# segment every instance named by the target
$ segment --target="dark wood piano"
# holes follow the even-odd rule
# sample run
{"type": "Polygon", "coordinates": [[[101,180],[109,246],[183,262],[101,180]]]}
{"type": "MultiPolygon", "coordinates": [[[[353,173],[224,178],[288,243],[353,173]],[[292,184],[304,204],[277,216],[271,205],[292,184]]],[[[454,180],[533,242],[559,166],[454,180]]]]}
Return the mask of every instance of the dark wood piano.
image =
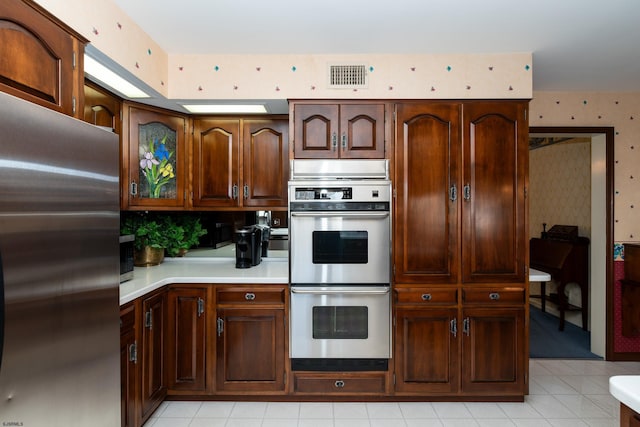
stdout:
{"type": "Polygon", "coordinates": [[[546,299],[557,304],[560,315],[559,330],[564,330],[565,316],[565,311],[578,310],[582,313],[582,329],[587,331],[588,323],[589,289],[589,238],[577,236],[577,226],[554,226],[548,232],[543,232],[541,238],[531,238],[530,243],[530,267],[550,274],[553,281],[558,284],[557,295],[546,296],[546,284],[541,282],[541,296],[530,296],[541,298],[542,311],[545,311],[546,299]],[[570,305],[565,292],[565,286],[570,283],[575,283],[579,286],[581,293],[581,307],[570,305]]]}

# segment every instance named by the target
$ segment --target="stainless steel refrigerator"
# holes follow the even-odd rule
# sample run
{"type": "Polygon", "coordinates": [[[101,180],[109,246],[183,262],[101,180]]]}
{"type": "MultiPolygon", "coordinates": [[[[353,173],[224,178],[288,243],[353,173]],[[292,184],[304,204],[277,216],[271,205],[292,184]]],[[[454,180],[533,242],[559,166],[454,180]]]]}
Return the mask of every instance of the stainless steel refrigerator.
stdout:
{"type": "Polygon", "coordinates": [[[118,139],[115,134],[0,92],[0,426],[48,427],[91,426],[120,426],[119,311],[119,254],[118,139]]]}

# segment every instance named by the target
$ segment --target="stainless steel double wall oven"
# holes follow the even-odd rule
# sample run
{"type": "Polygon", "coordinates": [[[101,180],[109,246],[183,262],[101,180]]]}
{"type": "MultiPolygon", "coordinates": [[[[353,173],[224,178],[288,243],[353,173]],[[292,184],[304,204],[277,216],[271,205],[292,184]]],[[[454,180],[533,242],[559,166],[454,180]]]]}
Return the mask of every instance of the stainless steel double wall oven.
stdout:
{"type": "Polygon", "coordinates": [[[386,370],[391,352],[390,297],[391,186],[387,160],[293,160],[289,190],[290,262],[291,298],[290,353],[293,370],[386,370]]]}

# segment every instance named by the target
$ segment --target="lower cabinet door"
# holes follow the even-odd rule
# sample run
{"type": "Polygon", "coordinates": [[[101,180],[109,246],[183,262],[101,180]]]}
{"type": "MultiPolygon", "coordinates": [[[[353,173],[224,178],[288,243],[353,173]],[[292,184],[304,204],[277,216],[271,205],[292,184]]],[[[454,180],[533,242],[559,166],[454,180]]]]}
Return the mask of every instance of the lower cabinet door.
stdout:
{"type": "Polygon", "coordinates": [[[135,319],[136,312],[134,304],[130,304],[121,310],[120,352],[121,382],[121,427],[136,427],[136,384],[137,380],[136,369],[136,362],[137,353],[136,342],[135,319]]]}
{"type": "Polygon", "coordinates": [[[256,308],[225,308],[217,311],[216,381],[217,391],[276,392],[285,392],[285,336],[284,309],[256,308]]]}
{"type": "Polygon", "coordinates": [[[185,287],[171,287],[168,292],[168,321],[167,328],[168,332],[167,353],[167,385],[169,392],[178,391],[206,391],[206,321],[205,310],[207,298],[207,288],[185,287]]]}
{"type": "Polygon", "coordinates": [[[524,395],[526,384],[525,326],[524,308],[468,308],[463,310],[462,341],[462,392],[478,395],[524,395]]]}
{"type": "Polygon", "coordinates": [[[142,346],[140,354],[142,360],[141,377],[142,390],[141,415],[143,424],[162,402],[166,396],[167,391],[165,379],[165,356],[166,295],[164,290],[142,301],[142,346]]]}
{"type": "Polygon", "coordinates": [[[397,308],[396,315],[395,355],[396,394],[446,394],[455,393],[458,388],[459,357],[457,332],[457,308],[397,308]]]}

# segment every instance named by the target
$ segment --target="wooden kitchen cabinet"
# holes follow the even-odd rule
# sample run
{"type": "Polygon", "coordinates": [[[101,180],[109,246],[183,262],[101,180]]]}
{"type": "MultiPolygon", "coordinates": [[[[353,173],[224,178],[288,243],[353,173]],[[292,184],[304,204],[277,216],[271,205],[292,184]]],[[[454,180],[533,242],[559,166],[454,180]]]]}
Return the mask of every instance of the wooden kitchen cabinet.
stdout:
{"type": "Polygon", "coordinates": [[[458,222],[459,203],[457,199],[461,191],[461,115],[462,106],[457,103],[435,103],[400,104],[396,105],[396,148],[395,152],[396,178],[394,187],[396,192],[394,231],[394,248],[395,282],[408,284],[449,283],[456,284],[459,279],[459,263],[460,259],[458,222]]]}
{"type": "Polygon", "coordinates": [[[139,402],[138,397],[139,372],[137,355],[138,355],[137,317],[138,313],[135,302],[132,302],[120,308],[120,349],[121,387],[121,427],[137,427],[139,402]]]}
{"type": "Polygon", "coordinates": [[[528,359],[526,341],[524,308],[485,308],[463,308],[462,341],[462,392],[475,395],[504,396],[508,395],[521,396],[526,386],[527,366],[525,359],[528,359]]]}
{"type": "Polygon", "coordinates": [[[620,420],[619,427],[640,427],[640,415],[635,411],[623,403],[620,403],[620,420]]]}
{"type": "Polygon", "coordinates": [[[287,182],[289,174],[288,148],[288,119],[283,117],[269,118],[214,118],[202,118],[194,120],[193,155],[192,163],[193,177],[193,208],[211,207],[222,208],[261,208],[287,207],[287,182]]]}
{"type": "Polygon", "coordinates": [[[395,305],[396,321],[395,335],[396,393],[420,394],[449,393],[465,396],[523,396],[527,389],[526,373],[528,369],[527,336],[524,319],[526,303],[526,203],[525,198],[528,156],[526,101],[431,101],[411,102],[396,104],[395,190],[396,194],[394,229],[394,283],[397,289],[395,305]],[[458,292],[461,298],[453,302],[446,292],[458,292]],[[416,299],[423,294],[430,296],[421,306],[416,299]],[[422,364],[425,359],[435,360],[435,364],[422,364]],[[442,306],[447,297],[450,305],[442,306]]]}
{"type": "Polygon", "coordinates": [[[395,277],[396,283],[461,283],[524,282],[526,258],[525,197],[528,157],[526,102],[474,102],[456,103],[430,102],[397,104],[396,113],[395,189],[397,193],[394,249],[395,277]]]}
{"type": "Polygon", "coordinates": [[[207,381],[207,311],[209,304],[209,291],[210,285],[171,285],[167,292],[168,319],[167,324],[167,358],[166,365],[168,394],[180,394],[180,392],[205,392],[208,386],[207,381]]]}
{"type": "Polygon", "coordinates": [[[115,134],[122,135],[122,121],[120,117],[122,108],[122,99],[113,94],[90,80],[85,80],[84,89],[84,121],[100,127],[111,129],[115,134]]]}
{"type": "Polygon", "coordinates": [[[143,299],[141,303],[142,322],[141,327],[141,346],[138,356],[141,363],[141,425],[145,422],[163,401],[167,393],[167,388],[165,378],[165,345],[167,309],[167,302],[166,291],[162,289],[143,299]]]}
{"type": "Polygon", "coordinates": [[[288,288],[283,285],[272,286],[268,285],[244,286],[216,286],[216,316],[217,322],[216,363],[216,387],[217,393],[282,394],[286,392],[285,370],[286,352],[285,337],[288,329],[285,320],[285,308],[288,304],[288,288]]]}
{"type": "Polygon", "coordinates": [[[355,396],[378,396],[386,394],[386,372],[328,372],[324,373],[320,372],[293,372],[293,393],[308,396],[325,396],[329,395],[334,396],[348,395],[355,396]]]}
{"type": "Polygon", "coordinates": [[[162,110],[126,102],[123,105],[123,150],[121,191],[123,195],[123,209],[138,210],[173,210],[185,208],[187,204],[187,189],[188,167],[186,145],[187,117],[176,113],[170,113],[162,110]]]}
{"type": "Polygon", "coordinates": [[[59,112],[82,119],[83,115],[83,94],[84,72],[83,68],[84,48],[87,40],[32,1],[28,0],[3,0],[0,4],[0,44],[2,48],[0,64],[0,90],[10,94],[59,112]]]}
{"type": "Polygon", "coordinates": [[[385,124],[386,104],[372,101],[340,102],[341,103],[329,102],[325,103],[317,101],[310,102],[292,101],[290,105],[290,114],[294,139],[293,146],[293,154],[296,159],[316,159],[320,158],[337,159],[384,159],[386,155],[385,148],[386,133],[385,124]]]}
{"type": "Polygon", "coordinates": [[[396,384],[395,389],[397,394],[420,395],[446,395],[455,393],[458,389],[459,367],[459,348],[457,323],[458,311],[457,290],[449,288],[409,287],[395,289],[395,311],[394,316],[395,330],[394,351],[396,384]]]}
{"type": "Polygon", "coordinates": [[[527,102],[496,101],[492,102],[466,102],[463,106],[463,159],[461,203],[462,239],[462,279],[463,283],[525,282],[527,239],[525,192],[528,174],[528,139],[527,102]]]}

